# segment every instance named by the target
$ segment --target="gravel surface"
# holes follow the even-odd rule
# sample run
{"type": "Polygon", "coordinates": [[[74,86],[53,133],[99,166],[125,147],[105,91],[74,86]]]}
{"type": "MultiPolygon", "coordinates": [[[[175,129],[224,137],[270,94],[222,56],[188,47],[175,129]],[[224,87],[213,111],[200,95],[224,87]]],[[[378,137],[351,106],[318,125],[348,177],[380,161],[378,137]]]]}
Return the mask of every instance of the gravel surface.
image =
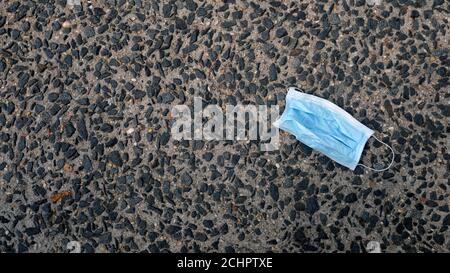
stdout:
{"type": "MultiPolygon", "coordinates": [[[[211,1],[81,0],[82,8],[66,0],[12,1],[0,0],[0,252],[67,252],[78,247],[81,252],[364,252],[379,244],[382,252],[450,252],[450,159],[449,149],[450,2],[443,0],[428,0],[211,1]],[[396,151],[394,166],[387,171],[378,173],[359,168],[352,172],[295,140],[293,136],[281,132],[279,151],[262,152],[258,141],[174,141],[169,131],[173,120],[168,110],[174,104],[192,105],[194,96],[202,97],[205,104],[262,104],[283,106],[288,86],[296,86],[307,92],[334,102],[370,128],[396,151]]],[[[367,165],[389,163],[389,151],[371,138],[361,160],[367,165]]]]}

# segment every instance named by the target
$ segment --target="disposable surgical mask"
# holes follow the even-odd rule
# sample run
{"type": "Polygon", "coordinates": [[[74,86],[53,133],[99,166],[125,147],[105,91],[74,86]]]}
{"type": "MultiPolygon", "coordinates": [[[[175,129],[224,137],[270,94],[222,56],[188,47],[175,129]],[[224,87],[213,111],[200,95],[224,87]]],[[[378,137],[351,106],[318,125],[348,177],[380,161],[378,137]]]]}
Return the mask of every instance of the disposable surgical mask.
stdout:
{"type": "Polygon", "coordinates": [[[389,169],[393,163],[394,159],[394,152],[391,147],[374,136],[374,131],[362,124],[341,108],[327,100],[301,92],[298,89],[290,87],[286,99],[286,103],[285,110],[281,116],[273,125],[294,135],[296,139],[315,150],[320,152],[336,162],[353,170],[359,165],[375,171],[383,171],[389,169]],[[375,169],[358,163],[366,143],[371,136],[391,150],[392,158],[389,166],[381,169],[375,169]]]}

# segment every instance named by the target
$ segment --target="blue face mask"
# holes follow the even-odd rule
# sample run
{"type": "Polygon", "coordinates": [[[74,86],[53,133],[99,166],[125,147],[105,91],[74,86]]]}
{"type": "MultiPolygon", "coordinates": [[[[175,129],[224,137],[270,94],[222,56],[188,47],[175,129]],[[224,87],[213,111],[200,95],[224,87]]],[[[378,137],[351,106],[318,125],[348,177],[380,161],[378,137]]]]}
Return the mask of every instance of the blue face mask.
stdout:
{"type": "Polygon", "coordinates": [[[392,153],[392,160],[388,167],[381,169],[374,169],[358,163],[367,140],[373,135],[374,131],[370,129],[358,121],[345,111],[336,105],[324,99],[298,91],[294,88],[290,88],[286,97],[286,103],[285,110],[282,115],[273,125],[292,134],[300,141],[306,145],[322,153],[331,159],[342,165],[354,170],[358,164],[375,171],[383,171],[387,169],[392,165],[394,158],[394,152],[390,146],[374,137],[376,139],[388,147],[392,153]]]}

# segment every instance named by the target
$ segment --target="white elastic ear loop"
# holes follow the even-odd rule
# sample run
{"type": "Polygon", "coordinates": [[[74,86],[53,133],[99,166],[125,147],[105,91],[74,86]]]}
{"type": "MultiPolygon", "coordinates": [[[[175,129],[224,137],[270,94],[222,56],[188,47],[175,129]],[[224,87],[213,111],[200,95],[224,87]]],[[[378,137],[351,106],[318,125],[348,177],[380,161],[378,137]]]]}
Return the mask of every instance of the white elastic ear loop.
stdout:
{"type": "Polygon", "coordinates": [[[384,171],[390,168],[392,165],[394,161],[395,155],[393,148],[387,144],[377,138],[373,135],[372,135],[376,140],[383,144],[391,150],[392,154],[392,158],[390,164],[386,167],[382,169],[375,169],[367,166],[363,164],[356,164],[361,166],[371,170],[374,171],[379,172],[384,171]]]}

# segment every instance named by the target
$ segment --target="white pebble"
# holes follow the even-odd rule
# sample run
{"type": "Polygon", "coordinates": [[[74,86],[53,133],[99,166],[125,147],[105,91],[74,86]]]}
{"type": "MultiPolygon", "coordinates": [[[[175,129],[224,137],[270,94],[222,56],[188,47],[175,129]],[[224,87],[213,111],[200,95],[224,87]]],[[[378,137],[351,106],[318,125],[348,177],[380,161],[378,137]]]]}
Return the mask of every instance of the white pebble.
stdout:
{"type": "Polygon", "coordinates": [[[71,28],[72,24],[68,21],[64,21],[66,22],[63,22],[62,27],[65,28],[71,28]]]}

